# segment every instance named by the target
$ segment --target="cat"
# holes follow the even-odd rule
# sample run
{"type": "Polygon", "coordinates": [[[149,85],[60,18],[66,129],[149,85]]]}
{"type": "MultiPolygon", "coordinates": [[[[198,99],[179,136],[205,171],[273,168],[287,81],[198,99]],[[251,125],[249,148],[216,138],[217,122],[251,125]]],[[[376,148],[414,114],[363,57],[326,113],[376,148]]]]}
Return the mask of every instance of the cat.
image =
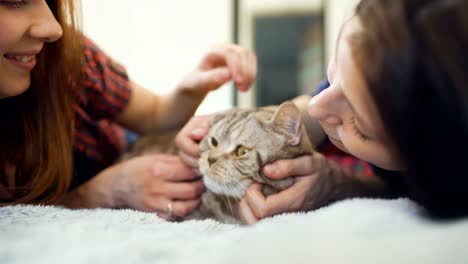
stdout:
{"type": "MultiPolygon", "coordinates": [[[[265,107],[252,110],[244,109],[232,109],[216,114],[210,122],[210,128],[208,134],[200,143],[201,156],[199,160],[199,169],[202,175],[206,190],[201,199],[201,204],[193,213],[181,220],[200,219],[210,218],[226,224],[241,224],[238,209],[238,203],[244,195],[247,188],[254,183],[263,183],[263,193],[267,196],[283,190],[291,186],[294,180],[290,177],[280,180],[273,180],[266,177],[261,169],[267,164],[277,160],[294,158],[299,156],[313,154],[314,150],[301,119],[301,113],[294,103],[288,101],[277,107],[265,107]]],[[[123,160],[140,155],[154,153],[176,154],[177,150],[173,140],[176,132],[164,135],[143,137],[124,155],[123,160]]]]}

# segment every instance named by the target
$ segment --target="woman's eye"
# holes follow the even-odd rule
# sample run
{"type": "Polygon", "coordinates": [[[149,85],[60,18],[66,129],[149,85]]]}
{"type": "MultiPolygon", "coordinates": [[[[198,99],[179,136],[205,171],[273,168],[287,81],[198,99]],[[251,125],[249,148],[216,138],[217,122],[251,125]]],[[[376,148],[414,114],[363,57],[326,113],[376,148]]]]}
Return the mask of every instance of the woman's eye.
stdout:
{"type": "Polygon", "coordinates": [[[0,4],[3,5],[14,8],[19,8],[27,4],[27,2],[23,0],[16,0],[18,1],[12,0],[2,0],[4,1],[0,1],[0,4]]]}
{"type": "Polygon", "coordinates": [[[236,148],[235,155],[236,153],[236,157],[241,157],[245,155],[249,152],[249,150],[242,146],[239,146],[236,148]]]}
{"type": "Polygon", "coordinates": [[[213,147],[217,147],[218,143],[216,139],[215,138],[211,138],[211,144],[213,147]]]}
{"type": "Polygon", "coordinates": [[[351,125],[356,136],[360,137],[361,139],[361,140],[365,141],[369,141],[369,137],[362,133],[358,128],[355,122],[355,118],[353,117],[351,120],[351,125]]]}

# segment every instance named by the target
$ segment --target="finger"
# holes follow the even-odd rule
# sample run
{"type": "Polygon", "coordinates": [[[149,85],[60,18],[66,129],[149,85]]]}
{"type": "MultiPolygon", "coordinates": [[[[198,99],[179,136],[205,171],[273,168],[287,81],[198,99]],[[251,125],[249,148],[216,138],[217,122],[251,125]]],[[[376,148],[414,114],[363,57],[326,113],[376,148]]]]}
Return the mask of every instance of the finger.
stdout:
{"type": "Polygon", "coordinates": [[[213,117],[210,115],[199,115],[201,116],[196,116],[192,118],[194,126],[193,128],[190,126],[191,131],[190,134],[191,139],[197,142],[201,141],[208,133],[209,129],[209,120],[213,117]]]}
{"type": "Polygon", "coordinates": [[[193,87],[200,87],[207,92],[215,89],[226,83],[231,80],[231,74],[228,68],[224,67],[220,67],[218,68],[213,68],[215,69],[200,72],[196,81],[193,85],[193,87]]]}
{"type": "Polygon", "coordinates": [[[176,136],[175,143],[179,150],[186,153],[191,156],[198,158],[200,154],[199,144],[196,142],[201,140],[208,133],[209,129],[209,125],[208,121],[211,116],[205,115],[203,116],[199,116],[193,117],[180,133],[176,136]]]}
{"type": "Polygon", "coordinates": [[[249,208],[257,220],[258,219],[262,219],[267,216],[266,215],[266,208],[265,198],[262,192],[262,188],[263,188],[261,184],[252,184],[248,189],[245,196],[244,197],[249,208]]]}
{"type": "Polygon", "coordinates": [[[191,213],[200,205],[201,201],[200,199],[195,199],[197,200],[179,201],[174,201],[172,202],[173,206],[173,210],[172,214],[179,217],[184,217],[190,214],[191,213]]]}
{"type": "Polygon", "coordinates": [[[264,174],[268,177],[275,180],[282,179],[292,176],[301,176],[310,174],[314,173],[319,165],[316,161],[312,155],[307,155],[292,159],[279,160],[265,166],[263,170],[264,174]]]}
{"type": "MultiPolygon", "coordinates": [[[[158,186],[158,189],[164,188],[163,192],[166,196],[172,200],[189,200],[198,199],[205,190],[205,186],[201,180],[193,182],[178,182],[176,183],[172,182],[168,182],[162,185],[163,186],[158,186]]],[[[160,190],[156,190],[156,192],[160,193],[160,190]]]]}
{"type": "Polygon", "coordinates": [[[161,212],[156,212],[156,213],[158,216],[159,217],[167,221],[173,221],[177,220],[178,217],[177,217],[173,215],[169,215],[165,213],[161,212]]]}
{"type": "Polygon", "coordinates": [[[238,46],[236,46],[232,47],[232,49],[239,57],[239,64],[237,65],[227,65],[232,67],[236,67],[237,74],[233,76],[233,80],[238,90],[243,91],[244,91],[248,90],[251,77],[249,71],[250,68],[249,63],[248,51],[238,46]]]}
{"type": "Polygon", "coordinates": [[[152,170],[152,176],[157,177],[170,181],[187,181],[197,179],[198,175],[189,167],[184,164],[180,157],[176,156],[177,159],[173,161],[168,159],[168,162],[157,162],[152,170]]]}
{"type": "Polygon", "coordinates": [[[254,53],[250,52],[248,52],[247,57],[248,55],[247,62],[248,73],[246,87],[245,91],[253,84],[256,78],[257,74],[257,58],[254,53]]]}
{"type": "Polygon", "coordinates": [[[146,198],[144,202],[144,208],[140,209],[146,212],[156,212],[160,216],[167,220],[175,220],[179,217],[185,217],[198,207],[201,201],[200,199],[196,199],[183,201],[177,200],[172,200],[167,197],[157,195],[159,196],[151,196],[146,198]]]}
{"type": "Polygon", "coordinates": [[[254,210],[254,214],[263,218],[275,215],[281,213],[297,211],[302,209],[305,197],[315,182],[317,177],[315,176],[305,176],[307,177],[302,177],[294,183],[294,185],[287,189],[282,191],[282,192],[265,197],[261,191],[261,189],[249,189],[249,195],[246,195],[246,199],[250,207],[254,210]]]}
{"type": "Polygon", "coordinates": [[[243,82],[238,84],[237,85],[239,90],[243,91],[247,91],[254,81],[255,80],[256,72],[256,59],[252,52],[244,51],[242,54],[242,66],[243,82]]]}
{"type": "Polygon", "coordinates": [[[199,165],[198,160],[198,158],[195,158],[188,155],[183,152],[179,152],[179,155],[183,162],[188,166],[195,169],[198,169],[199,165]]]}
{"type": "Polygon", "coordinates": [[[228,68],[230,73],[233,80],[236,84],[243,82],[242,65],[242,59],[237,46],[233,45],[225,45],[219,46],[214,47],[211,51],[211,55],[218,60],[220,59],[224,61],[225,64],[228,68]]]}
{"type": "Polygon", "coordinates": [[[253,213],[249,207],[246,200],[244,199],[242,199],[239,204],[239,215],[242,223],[250,225],[252,225],[259,221],[258,220],[253,213]]]}
{"type": "MultiPolygon", "coordinates": [[[[181,136],[176,137],[175,143],[180,152],[183,152],[190,156],[197,158],[200,156],[200,148],[198,143],[192,138],[191,138],[187,135],[179,135],[181,136]]],[[[198,130],[197,128],[198,133],[202,133],[198,130]]]]}

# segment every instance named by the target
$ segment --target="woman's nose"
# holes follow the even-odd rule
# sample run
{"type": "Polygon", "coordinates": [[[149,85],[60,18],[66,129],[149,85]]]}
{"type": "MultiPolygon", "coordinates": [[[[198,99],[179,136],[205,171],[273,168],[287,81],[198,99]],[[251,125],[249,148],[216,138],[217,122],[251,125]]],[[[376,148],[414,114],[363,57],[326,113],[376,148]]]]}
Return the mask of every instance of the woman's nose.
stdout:
{"type": "Polygon", "coordinates": [[[35,38],[40,39],[45,42],[53,42],[57,40],[62,36],[63,32],[62,27],[56,19],[54,15],[45,1],[40,1],[34,22],[31,26],[29,32],[31,37],[35,38]]]}
{"type": "Polygon", "coordinates": [[[321,122],[324,122],[328,125],[333,126],[340,125],[342,122],[341,116],[343,107],[342,107],[345,102],[343,95],[338,87],[329,87],[311,99],[308,106],[308,112],[311,117],[321,122]]]}

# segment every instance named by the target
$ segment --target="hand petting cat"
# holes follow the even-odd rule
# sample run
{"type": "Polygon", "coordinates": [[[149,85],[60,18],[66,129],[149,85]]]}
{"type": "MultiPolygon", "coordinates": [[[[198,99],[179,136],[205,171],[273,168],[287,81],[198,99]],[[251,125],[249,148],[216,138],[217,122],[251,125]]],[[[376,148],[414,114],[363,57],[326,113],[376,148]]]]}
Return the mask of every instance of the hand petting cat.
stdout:
{"type": "Polygon", "coordinates": [[[254,53],[237,45],[230,44],[213,46],[204,56],[198,66],[179,83],[178,88],[185,91],[193,92],[204,95],[210,91],[216,89],[228,81],[233,80],[238,90],[243,91],[247,91],[256,78],[257,70],[257,60],[254,53]]]}
{"type": "Polygon", "coordinates": [[[155,212],[162,217],[168,220],[178,217],[185,217],[199,205],[201,195],[205,189],[197,173],[186,166],[178,156],[158,154],[160,155],[145,155],[126,160],[108,168],[100,173],[68,196],[66,202],[69,206],[78,208],[82,207],[91,208],[96,206],[114,208],[130,208],[148,212],[155,212]],[[167,203],[172,203],[170,216],[167,211],[167,203]]]}
{"type": "Polygon", "coordinates": [[[212,115],[205,115],[201,116],[193,116],[190,120],[182,129],[177,135],[175,139],[175,143],[179,151],[179,155],[186,165],[194,169],[198,169],[198,160],[200,157],[200,151],[199,142],[208,134],[209,128],[209,121],[212,115]]]}
{"type": "Polygon", "coordinates": [[[289,177],[293,177],[296,181],[292,186],[281,192],[265,197],[262,192],[260,184],[254,184],[248,188],[247,192],[239,204],[240,216],[243,222],[247,224],[254,224],[261,219],[286,212],[307,211],[313,210],[327,205],[333,202],[354,197],[381,197],[385,196],[385,186],[381,180],[377,177],[365,177],[348,173],[343,170],[338,164],[331,160],[326,159],[322,154],[315,152],[314,154],[303,156],[293,159],[278,160],[264,167],[263,171],[266,176],[272,179],[278,180],[289,177]]]}

